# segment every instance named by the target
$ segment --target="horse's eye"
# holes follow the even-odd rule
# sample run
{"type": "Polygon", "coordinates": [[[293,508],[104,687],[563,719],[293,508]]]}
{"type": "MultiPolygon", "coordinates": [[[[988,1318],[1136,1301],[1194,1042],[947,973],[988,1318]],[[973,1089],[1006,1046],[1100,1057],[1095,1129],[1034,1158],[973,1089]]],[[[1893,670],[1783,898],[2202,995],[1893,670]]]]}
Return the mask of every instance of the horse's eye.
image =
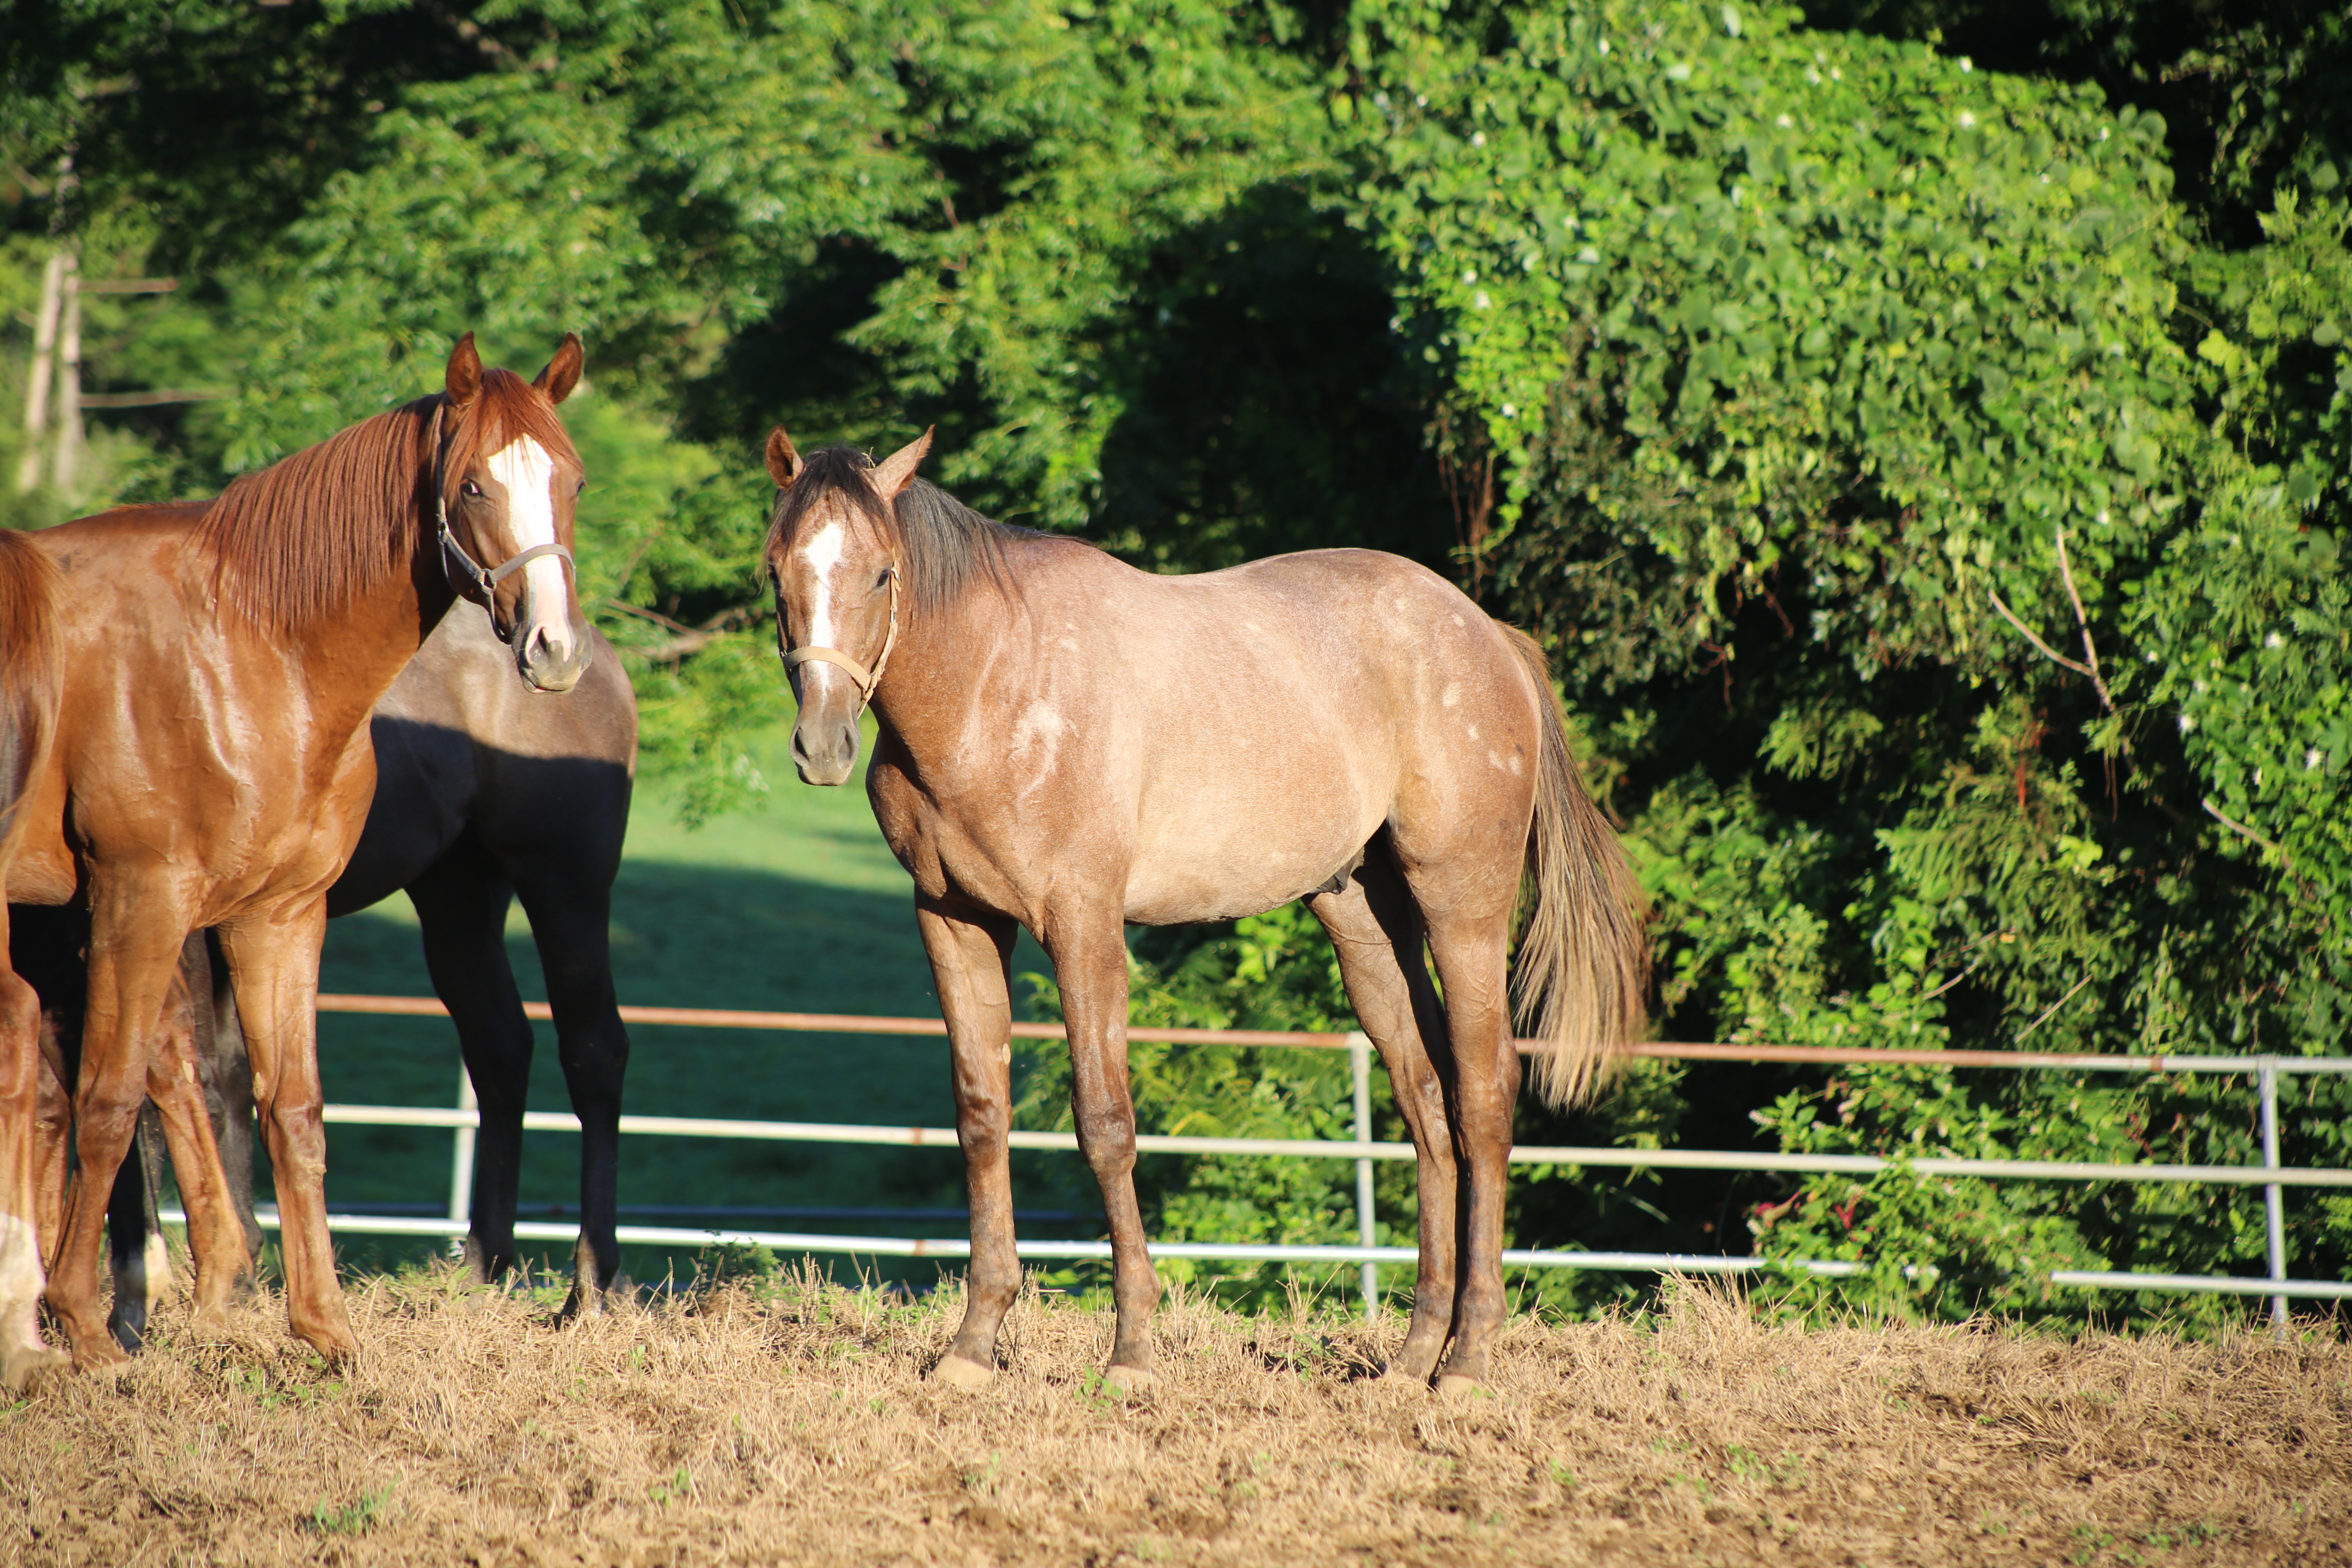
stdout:
{"type": "Polygon", "coordinates": [[[465,482],[462,487],[462,494],[470,498],[478,498],[484,493],[477,483],[469,479],[465,482]]]}
{"type": "Polygon", "coordinates": [[[887,586],[893,575],[893,569],[886,567],[878,574],[875,583],[875,587],[877,592],[887,586]]]}

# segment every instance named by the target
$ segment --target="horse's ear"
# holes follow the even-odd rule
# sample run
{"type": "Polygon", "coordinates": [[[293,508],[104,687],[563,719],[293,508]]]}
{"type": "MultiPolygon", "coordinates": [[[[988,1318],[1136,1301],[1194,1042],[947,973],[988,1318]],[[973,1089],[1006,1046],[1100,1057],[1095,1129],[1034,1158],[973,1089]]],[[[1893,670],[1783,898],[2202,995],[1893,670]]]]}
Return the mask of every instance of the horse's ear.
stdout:
{"type": "Polygon", "coordinates": [[[461,410],[469,405],[479,393],[483,374],[482,365],[474,341],[474,334],[469,331],[461,336],[454,347],[446,367],[445,387],[451,405],[461,410]]]}
{"type": "Polygon", "coordinates": [[[772,429],[765,445],[764,457],[767,468],[779,489],[787,489],[794,482],[803,465],[784,427],[780,424],[772,429]]]}
{"type": "Polygon", "coordinates": [[[929,450],[935,430],[934,426],[926,429],[922,436],[877,466],[872,476],[876,489],[885,501],[894,501],[912,480],[920,461],[929,450]]]}
{"type": "Polygon", "coordinates": [[[567,331],[555,353],[532,384],[554,404],[562,404],[576,387],[581,378],[584,357],[581,340],[576,333],[567,331]]]}

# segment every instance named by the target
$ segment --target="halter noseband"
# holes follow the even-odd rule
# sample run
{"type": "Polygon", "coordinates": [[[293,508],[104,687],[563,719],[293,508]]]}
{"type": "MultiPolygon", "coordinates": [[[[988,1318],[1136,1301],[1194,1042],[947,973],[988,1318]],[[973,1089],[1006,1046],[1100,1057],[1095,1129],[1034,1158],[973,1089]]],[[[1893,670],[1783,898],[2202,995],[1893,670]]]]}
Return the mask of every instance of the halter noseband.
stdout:
{"type": "Polygon", "coordinates": [[[888,624],[883,647],[870,672],[866,665],[838,649],[815,646],[805,646],[782,652],[782,658],[787,674],[810,661],[830,663],[845,670],[857,683],[861,692],[860,711],[869,705],[888,662],[898,630],[899,572],[895,565],[885,570],[888,591],[888,624]]]}
{"type": "Polygon", "coordinates": [[[476,561],[451,531],[446,503],[446,467],[448,451],[442,436],[446,400],[436,408],[433,440],[436,452],[435,488],[437,536],[445,576],[455,592],[465,597],[467,585],[477,590],[487,609],[497,586],[533,560],[550,556],[560,558],[571,567],[576,581],[576,561],[571,549],[556,542],[526,547],[492,570],[476,561]]]}

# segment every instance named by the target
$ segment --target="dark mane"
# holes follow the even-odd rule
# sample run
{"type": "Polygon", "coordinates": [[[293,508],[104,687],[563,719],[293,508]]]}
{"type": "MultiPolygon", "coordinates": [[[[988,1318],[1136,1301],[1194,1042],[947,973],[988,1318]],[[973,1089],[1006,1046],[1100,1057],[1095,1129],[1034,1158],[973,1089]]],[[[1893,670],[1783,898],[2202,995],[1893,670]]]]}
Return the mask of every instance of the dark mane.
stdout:
{"type": "Polygon", "coordinates": [[[926,479],[915,478],[898,498],[894,510],[885,508],[863,475],[874,466],[870,458],[852,447],[835,446],[812,452],[793,486],[779,498],[762,553],[766,559],[793,546],[803,521],[821,499],[836,494],[890,540],[906,563],[908,584],[918,615],[941,611],[953,605],[978,577],[1003,590],[1013,585],[1004,546],[1024,539],[1062,538],[992,521],[926,479]]]}
{"type": "MultiPolygon", "coordinates": [[[[210,505],[198,525],[198,539],[214,555],[216,584],[250,617],[283,631],[298,630],[337,614],[410,564],[419,547],[431,507],[433,416],[446,399],[438,393],[368,419],[266,468],[239,478],[210,505]]],[[[521,435],[532,436],[558,458],[580,459],[551,405],[513,372],[490,369],[471,408],[443,429],[452,476],[521,435]]]]}

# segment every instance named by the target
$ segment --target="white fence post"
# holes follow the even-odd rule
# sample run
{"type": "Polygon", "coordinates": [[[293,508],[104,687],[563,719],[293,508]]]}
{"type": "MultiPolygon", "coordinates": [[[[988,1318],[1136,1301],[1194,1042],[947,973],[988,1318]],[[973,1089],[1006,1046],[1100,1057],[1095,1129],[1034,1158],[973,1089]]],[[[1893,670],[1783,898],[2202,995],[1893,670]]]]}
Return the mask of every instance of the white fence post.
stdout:
{"type": "MultiPolygon", "coordinates": [[[[478,1127],[470,1123],[456,1128],[447,1218],[453,1224],[463,1225],[469,1222],[478,1127]]],[[[478,1112],[478,1103],[469,1073],[461,1062],[457,1107],[460,1110],[478,1112]]],[[[463,1234],[451,1238],[453,1256],[462,1251],[463,1234]]]]}
{"type": "MultiPolygon", "coordinates": [[[[2264,1167],[2274,1172],[2281,1164],[2277,1104],[2278,1072],[2275,1058],[2266,1056],[2259,1059],[2260,1110],[2264,1167]]],[[[2283,1186],[2274,1183],[2264,1187],[2269,1277],[2275,1282],[2287,1278],[2283,1214],[2283,1186]]],[[[2284,1332],[2288,1323],[2288,1300],[2283,1294],[2272,1298],[2272,1319],[2275,1330],[2284,1332]]]]}
{"type": "MultiPolygon", "coordinates": [[[[1370,1066],[1370,1042],[1362,1031],[1350,1031],[1347,1037],[1352,1081],[1355,1140],[1360,1143],[1371,1142],[1370,1066]]],[[[1356,1160],[1356,1201],[1359,1244],[1368,1247],[1376,1245],[1372,1160],[1366,1156],[1356,1160]]],[[[1377,1317],[1380,1300],[1377,1265],[1368,1259],[1360,1265],[1360,1288],[1364,1315],[1369,1321],[1377,1317]]]]}

